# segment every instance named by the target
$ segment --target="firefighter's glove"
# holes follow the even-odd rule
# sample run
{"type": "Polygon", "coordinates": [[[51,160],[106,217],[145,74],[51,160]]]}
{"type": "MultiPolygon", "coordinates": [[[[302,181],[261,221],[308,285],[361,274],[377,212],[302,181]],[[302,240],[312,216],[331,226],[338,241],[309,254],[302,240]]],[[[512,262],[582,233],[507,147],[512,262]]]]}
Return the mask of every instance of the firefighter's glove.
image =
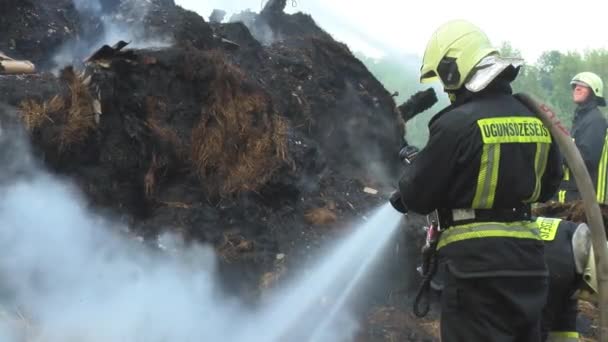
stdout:
{"type": "Polygon", "coordinates": [[[398,211],[403,214],[407,214],[407,209],[403,203],[401,199],[401,195],[399,191],[395,190],[391,195],[389,200],[394,209],[398,211]]]}
{"type": "Polygon", "coordinates": [[[399,153],[399,157],[401,161],[407,164],[411,164],[411,163],[417,154],[418,154],[419,150],[418,148],[412,145],[406,145],[401,149],[399,153]]]}

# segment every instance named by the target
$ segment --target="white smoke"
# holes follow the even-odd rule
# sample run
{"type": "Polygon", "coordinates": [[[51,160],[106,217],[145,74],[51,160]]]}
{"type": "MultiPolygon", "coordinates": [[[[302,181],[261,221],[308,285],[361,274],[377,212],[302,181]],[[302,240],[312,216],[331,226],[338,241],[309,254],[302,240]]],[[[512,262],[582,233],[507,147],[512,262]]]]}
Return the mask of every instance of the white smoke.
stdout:
{"type": "Polygon", "coordinates": [[[125,226],[89,211],[81,192],[67,180],[52,176],[37,165],[24,139],[13,129],[0,130],[0,340],[4,342],[71,342],[133,341],[158,342],[220,341],[239,342],[309,341],[314,331],[316,341],[353,341],[358,326],[350,312],[344,294],[349,294],[396,229],[399,214],[387,206],[373,216],[342,243],[336,246],[305,274],[282,290],[274,293],[259,308],[253,309],[222,292],[216,274],[216,258],[212,247],[200,245],[184,247],[176,235],[165,236],[166,249],[146,245],[127,235],[125,226]],[[322,306],[323,298],[330,298],[328,306],[322,306]]]}
{"type": "Polygon", "coordinates": [[[172,254],[148,247],[134,239],[121,235],[117,229],[119,225],[89,212],[85,207],[86,200],[70,184],[43,172],[36,173],[2,186],[0,204],[0,301],[7,311],[22,313],[30,328],[12,321],[1,321],[0,334],[5,342],[21,342],[29,335],[28,341],[58,342],[63,341],[185,341],[220,340],[233,323],[248,319],[249,313],[237,302],[225,297],[217,286],[214,253],[212,248],[204,246],[185,248],[172,254]]]}
{"type": "Polygon", "coordinates": [[[254,38],[260,43],[265,46],[270,46],[275,42],[283,39],[282,35],[273,31],[265,18],[258,13],[248,9],[234,14],[229,18],[228,22],[232,23],[241,22],[246,26],[254,38]]]}
{"type": "Polygon", "coordinates": [[[256,40],[258,40],[261,44],[265,46],[269,46],[278,41],[282,41],[284,39],[280,32],[275,32],[270,26],[265,19],[259,16],[254,25],[246,25],[256,40]]]}
{"type": "MultiPolygon", "coordinates": [[[[187,248],[180,246],[178,236],[168,234],[163,241],[168,247],[163,249],[145,244],[127,234],[127,229],[118,223],[91,212],[86,206],[87,202],[80,192],[67,180],[53,176],[43,170],[32,157],[27,142],[16,127],[0,130],[0,342],[127,341],[220,341],[234,325],[251,319],[252,313],[236,299],[232,299],[223,293],[216,276],[216,257],[211,246],[196,245],[187,248]]],[[[3,119],[8,116],[6,107],[0,107],[3,119]]]]}
{"type": "Polygon", "coordinates": [[[97,12],[101,11],[102,7],[100,1],[98,0],[73,0],[75,6],[78,11],[81,12],[90,11],[97,12]]]}
{"type": "Polygon", "coordinates": [[[173,40],[168,32],[148,32],[145,26],[145,21],[154,4],[147,0],[122,0],[117,12],[104,13],[102,3],[98,0],[72,0],[82,20],[98,20],[101,25],[101,29],[99,33],[82,41],[83,37],[78,36],[62,45],[52,59],[54,63],[58,68],[78,62],[89,55],[95,50],[104,45],[113,45],[121,40],[129,42],[131,48],[164,48],[173,45],[173,40]]]}

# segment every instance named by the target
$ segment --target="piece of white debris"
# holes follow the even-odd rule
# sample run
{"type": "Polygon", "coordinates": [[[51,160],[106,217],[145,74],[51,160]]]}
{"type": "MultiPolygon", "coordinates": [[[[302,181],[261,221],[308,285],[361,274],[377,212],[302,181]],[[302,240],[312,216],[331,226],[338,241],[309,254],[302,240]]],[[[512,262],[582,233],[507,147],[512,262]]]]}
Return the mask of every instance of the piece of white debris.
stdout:
{"type": "Polygon", "coordinates": [[[366,193],[374,195],[378,194],[378,190],[368,187],[366,187],[362,190],[366,193]]]}
{"type": "Polygon", "coordinates": [[[98,99],[94,99],[93,102],[93,110],[95,114],[100,115],[102,114],[102,108],[101,103],[98,99]]]}
{"type": "Polygon", "coordinates": [[[281,260],[285,258],[285,254],[284,253],[280,253],[276,255],[276,259],[279,260],[281,260]]]}

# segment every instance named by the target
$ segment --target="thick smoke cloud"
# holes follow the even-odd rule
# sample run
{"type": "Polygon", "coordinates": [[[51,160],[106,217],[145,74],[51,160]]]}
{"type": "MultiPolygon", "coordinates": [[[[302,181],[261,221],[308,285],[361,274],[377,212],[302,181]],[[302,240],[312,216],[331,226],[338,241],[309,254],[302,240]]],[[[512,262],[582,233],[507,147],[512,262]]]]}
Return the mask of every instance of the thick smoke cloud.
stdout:
{"type": "MultiPolygon", "coordinates": [[[[77,190],[65,180],[61,180],[43,171],[31,169],[35,163],[31,161],[11,160],[13,180],[5,179],[0,188],[0,303],[7,313],[21,314],[26,320],[0,319],[0,337],[6,342],[21,342],[29,335],[29,340],[54,342],[65,341],[183,341],[220,340],[233,323],[248,319],[249,312],[235,300],[228,299],[216,285],[215,256],[212,248],[204,246],[165,250],[145,245],[127,234],[118,224],[90,212],[86,207],[86,201],[77,190]]],[[[4,148],[8,144],[14,146],[18,141],[14,138],[1,140],[4,148]]],[[[26,147],[22,144],[18,149],[25,151],[26,147]]],[[[180,241],[174,236],[169,236],[171,240],[180,241]]]]}
{"type": "MultiPolygon", "coordinates": [[[[399,214],[387,206],[319,258],[319,262],[281,289],[269,294],[259,307],[252,308],[223,292],[216,276],[216,256],[212,247],[203,245],[185,246],[177,235],[169,234],[161,237],[158,244],[144,244],[119,223],[92,212],[82,194],[69,181],[47,173],[32,156],[26,139],[18,127],[5,124],[0,124],[0,340],[4,342],[127,341],[163,342],[168,341],[232,341],[236,342],[309,341],[313,332],[317,341],[353,341],[359,325],[350,311],[352,292],[398,224],[399,214]],[[378,227],[382,227],[383,234],[378,234],[378,227]]],[[[6,108],[0,107],[0,122],[11,114],[6,108]]]]}

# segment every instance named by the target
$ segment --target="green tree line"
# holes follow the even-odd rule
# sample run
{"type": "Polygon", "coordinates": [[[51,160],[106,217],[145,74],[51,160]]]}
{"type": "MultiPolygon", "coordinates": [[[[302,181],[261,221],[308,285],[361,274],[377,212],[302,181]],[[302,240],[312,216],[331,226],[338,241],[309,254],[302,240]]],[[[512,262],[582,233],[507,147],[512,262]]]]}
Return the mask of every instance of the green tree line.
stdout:
{"type": "MultiPolygon", "coordinates": [[[[572,101],[570,81],[575,74],[584,71],[590,71],[599,75],[607,88],[608,84],[608,49],[594,49],[583,52],[571,52],[549,51],[545,52],[533,63],[526,62],[513,85],[514,92],[524,92],[532,94],[552,107],[566,126],[570,127],[575,107],[572,101]]],[[[416,91],[426,89],[428,85],[421,85],[418,81],[418,74],[420,59],[416,56],[388,56],[378,59],[370,58],[359,53],[358,57],[384,86],[390,92],[400,92],[395,101],[400,104],[416,91]]],[[[420,148],[425,145],[428,138],[428,122],[432,116],[450,103],[437,82],[434,86],[439,98],[439,103],[407,124],[406,139],[420,148]]],[[[521,52],[514,48],[508,43],[503,43],[500,49],[503,56],[521,57],[521,52]]]]}

